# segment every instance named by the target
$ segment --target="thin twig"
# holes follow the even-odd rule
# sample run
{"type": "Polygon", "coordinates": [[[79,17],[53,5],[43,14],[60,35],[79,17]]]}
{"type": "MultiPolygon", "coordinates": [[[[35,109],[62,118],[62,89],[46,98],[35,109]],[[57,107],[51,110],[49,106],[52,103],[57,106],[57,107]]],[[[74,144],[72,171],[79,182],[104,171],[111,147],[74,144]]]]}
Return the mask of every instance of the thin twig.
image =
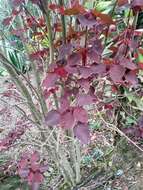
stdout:
{"type": "Polygon", "coordinates": [[[109,129],[112,131],[116,131],[117,132],[126,139],[127,139],[127,141],[134,145],[134,146],[142,152],[143,152],[143,149],[140,147],[133,141],[125,134],[123,133],[125,132],[123,132],[117,127],[113,124],[111,124],[105,121],[105,120],[102,116],[98,110],[97,108],[96,110],[99,115],[101,119],[106,125],[108,128],[109,129]]]}

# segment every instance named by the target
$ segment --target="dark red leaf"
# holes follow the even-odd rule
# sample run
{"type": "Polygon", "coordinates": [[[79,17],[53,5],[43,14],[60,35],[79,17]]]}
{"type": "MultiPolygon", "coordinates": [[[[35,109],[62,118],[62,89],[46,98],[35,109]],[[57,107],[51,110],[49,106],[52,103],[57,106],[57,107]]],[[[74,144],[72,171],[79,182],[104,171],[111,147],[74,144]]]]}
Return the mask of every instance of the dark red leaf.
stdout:
{"type": "Polygon", "coordinates": [[[76,96],[76,101],[78,106],[82,106],[92,104],[94,103],[94,101],[93,97],[88,94],[78,94],[77,98],[76,96]]]}
{"type": "Polygon", "coordinates": [[[96,18],[95,20],[95,16],[94,18],[92,14],[88,15],[86,14],[84,15],[78,15],[77,18],[81,25],[84,26],[92,27],[96,25],[97,23],[96,18]]]}
{"type": "MultiPolygon", "coordinates": [[[[33,186],[35,182],[36,183],[39,184],[43,182],[44,178],[42,174],[39,172],[33,172],[31,171],[28,177],[28,180],[29,184],[33,186]]],[[[35,189],[34,188],[34,190],[35,190],[35,189]]]]}
{"type": "Polygon", "coordinates": [[[43,175],[39,172],[36,172],[34,175],[34,180],[33,178],[34,182],[41,183],[42,183],[44,179],[43,175]]]}
{"type": "Polygon", "coordinates": [[[125,43],[121,43],[121,44],[118,48],[115,58],[116,61],[117,59],[117,61],[122,59],[123,58],[125,54],[127,49],[127,45],[125,43]]]}
{"type": "Polygon", "coordinates": [[[59,78],[59,76],[57,74],[53,73],[48,73],[46,77],[43,81],[42,85],[47,88],[51,88],[55,87],[55,84],[59,78]]]}
{"type": "Polygon", "coordinates": [[[75,65],[79,64],[81,60],[81,56],[80,53],[75,53],[71,54],[68,58],[68,64],[71,65],[75,65]]]}
{"type": "Polygon", "coordinates": [[[115,83],[118,82],[122,82],[122,77],[124,76],[125,72],[125,68],[120,65],[113,65],[110,69],[110,76],[114,83],[115,81],[115,83]]]}
{"type": "Polygon", "coordinates": [[[131,8],[133,9],[133,13],[136,14],[140,12],[142,12],[143,8],[143,1],[141,0],[133,0],[131,3],[131,8]]]}
{"type": "Polygon", "coordinates": [[[111,104],[105,104],[104,108],[107,109],[112,110],[113,109],[113,105],[111,104]]]}
{"type": "Polygon", "coordinates": [[[82,142],[80,143],[87,144],[90,142],[90,132],[89,128],[87,124],[84,124],[79,122],[74,128],[74,130],[73,128],[74,134],[76,137],[77,138],[82,142]]]}
{"type": "Polygon", "coordinates": [[[54,73],[55,73],[59,76],[63,78],[67,77],[68,73],[65,69],[64,67],[57,67],[59,68],[55,68],[54,73]]]}
{"type": "Polygon", "coordinates": [[[120,60],[120,65],[122,65],[122,66],[131,70],[136,70],[137,69],[137,65],[130,60],[126,58],[124,58],[120,60]]]}
{"type": "Polygon", "coordinates": [[[38,171],[40,168],[40,164],[35,162],[32,163],[32,159],[31,162],[31,170],[34,172],[38,171]]]}
{"type": "Polygon", "coordinates": [[[40,1],[41,0],[29,0],[34,4],[35,4],[39,5],[40,1]]]}
{"type": "Polygon", "coordinates": [[[91,60],[97,63],[100,63],[101,58],[101,54],[102,54],[104,48],[103,47],[101,40],[95,39],[97,40],[93,40],[92,45],[92,47],[88,48],[87,54],[90,60],[91,60]]]}
{"type": "Polygon", "coordinates": [[[96,40],[93,40],[92,45],[93,50],[95,51],[100,55],[101,55],[104,49],[103,44],[102,46],[102,41],[98,39],[94,39],[96,40]]]}
{"type": "Polygon", "coordinates": [[[143,63],[141,62],[138,63],[139,69],[143,70],[143,63]]]}
{"type": "Polygon", "coordinates": [[[132,85],[135,86],[139,83],[138,82],[137,76],[135,72],[129,71],[131,72],[129,72],[125,75],[125,79],[132,85]]]}
{"type": "Polygon", "coordinates": [[[59,124],[60,122],[60,113],[59,112],[55,110],[50,110],[52,111],[49,111],[45,118],[45,123],[49,126],[54,126],[59,124]]]}
{"type": "Polygon", "coordinates": [[[28,178],[28,182],[31,186],[32,183],[34,183],[34,173],[31,171],[29,174],[28,178]]]}
{"type": "Polygon", "coordinates": [[[85,79],[81,79],[79,80],[78,81],[78,82],[83,89],[87,92],[89,91],[90,85],[90,81],[85,79]]]}
{"type": "Polygon", "coordinates": [[[62,59],[66,57],[64,56],[70,55],[72,51],[73,47],[73,45],[69,43],[67,44],[62,45],[62,47],[60,47],[59,51],[59,55],[58,59],[62,59]]]}
{"type": "Polygon", "coordinates": [[[68,111],[64,112],[61,116],[61,126],[65,129],[70,129],[74,127],[75,125],[75,120],[72,112],[71,111],[68,111]]]}
{"type": "Polygon", "coordinates": [[[60,103],[60,112],[62,113],[69,109],[70,105],[69,101],[67,96],[63,96],[62,98],[61,96],[60,103]]]}
{"type": "Polygon", "coordinates": [[[12,0],[12,2],[14,6],[18,6],[22,4],[23,3],[25,3],[25,0],[12,0]]]}
{"type": "Polygon", "coordinates": [[[5,18],[2,22],[2,23],[4,26],[8,26],[12,20],[12,17],[9,17],[5,18]]]}
{"type": "Polygon", "coordinates": [[[98,64],[94,65],[94,63],[91,67],[93,73],[96,74],[104,74],[106,71],[106,65],[102,64],[98,64]]]}
{"type": "Polygon", "coordinates": [[[80,76],[85,79],[91,76],[92,74],[93,73],[91,68],[90,67],[86,67],[82,66],[77,68],[79,68],[79,70],[80,76]]]}
{"type": "Polygon", "coordinates": [[[31,156],[31,162],[36,162],[40,160],[40,156],[38,152],[36,150],[31,156]]]}
{"type": "Polygon", "coordinates": [[[100,63],[101,57],[99,53],[92,48],[89,48],[87,54],[90,60],[91,60],[97,63],[100,63]]]}
{"type": "Polygon", "coordinates": [[[21,178],[27,178],[30,171],[27,167],[26,169],[20,169],[19,168],[18,173],[21,178]]]}
{"type": "Polygon", "coordinates": [[[13,29],[11,32],[12,34],[17,36],[20,37],[22,36],[25,31],[26,33],[26,29],[22,28],[18,28],[20,29],[13,29]]]}
{"type": "Polygon", "coordinates": [[[75,66],[66,65],[65,68],[66,71],[70,74],[78,74],[79,72],[78,73],[78,68],[75,66]]]}
{"type": "Polygon", "coordinates": [[[33,184],[32,182],[31,189],[32,190],[39,190],[40,184],[41,183],[34,182],[33,184]]]}
{"type": "Polygon", "coordinates": [[[22,9],[18,10],[14,8],[12,11],[12,15],[16,16],[22,11],[20,10],[22,9]]]}
{"type": "Polygon", "coordinates": [[[141,0],[133,0],[131,4],[132,8],[134,8],[139,7],[139,8],[143,7],[143,1],[141,0]]]}
{"type": "Polygon", "coordinates": [[[128,0],[118,0],[118,5],[121,6],[128,4],[128,0]]]}
{"type": "Polygon", "coordinates": [[[64,11],[64,15],[68,15],[68,16],[72,15],[76,15],[85,13],[85,10],[83,6],[81,5],[76,5],[71,8],[65,9],[64,11]]]}
{"type": "Polygon", "coordinates": [[[49,9],[53,10],[54,11],[59,8],[59,5],[52,3],[49,4],[49,9]]]}
{"type": "Polygon", "coordinates": [[[76,107],[75,109],[74,107],[73,115],[75,119],[77,122],[88,123],[88,116],[87,112],[84,108],[80,107],[76,107]]]}
{"type": "Polygon", "coordinates": [[[104,24],[109,24],[107,25],[115,24],[115,23],[112,19],[110,15],[106,14],[104,14],[96,10],[93,10],[93,14],[97,17],[99,17],[104,24]]]}

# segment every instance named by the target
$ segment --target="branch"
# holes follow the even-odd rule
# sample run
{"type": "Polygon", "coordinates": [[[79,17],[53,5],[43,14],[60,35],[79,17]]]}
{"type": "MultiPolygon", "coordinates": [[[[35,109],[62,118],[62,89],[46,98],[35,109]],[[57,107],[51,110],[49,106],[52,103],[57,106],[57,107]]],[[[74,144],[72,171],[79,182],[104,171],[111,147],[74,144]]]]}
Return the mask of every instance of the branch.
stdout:
{"type": "Polygon", "coordinates": [[[31,96],[29,92],[24,84],[17,73],[16,72],[14,68],[12,66],[8,59],[0,52],[0,59],[3,65],[6,69],[12,78],[13,81],[18,88],[21,92],[22,95],[26,98],[28,106],[30,110],[35,121],[39,123],[41,122],[41,117],[40,113],[36,108],[33,101],[31,96]]]}
{"type": "MultiPolygon", "coordinates": [[[[63,15],[61,15],[62,29],[63,43],[66,43],[66,29],[65,16],[63,15]]],[[[64,6],[64,0],[59,0],[59,4],[60,6],[64,6]]]]}
{"type": "Polygon", "coordinates": [[[52,32],[53,34],[52,29],[51,22],[50,13],[49,9],[47,5],[47,0],[40,0],[41,8],[43,15],[46,21],[46,23],[48,30],[49,47],[50,53],[50,57],[49,64],[52,64],[54,60],[54,50],[52,32]]]}
{"type": "Polygon", "coordinates": [[[38,91],[38,95],[40,103],[41,108],[43,113],[43,116],[45,116],[47,112],[48,112],[46,103],[42,92],[41,83],[39,72],[36,67],[36,64],[33,62],[31,62],[32,67],[34,72],[34,76],[36,81],[38,91]]]}

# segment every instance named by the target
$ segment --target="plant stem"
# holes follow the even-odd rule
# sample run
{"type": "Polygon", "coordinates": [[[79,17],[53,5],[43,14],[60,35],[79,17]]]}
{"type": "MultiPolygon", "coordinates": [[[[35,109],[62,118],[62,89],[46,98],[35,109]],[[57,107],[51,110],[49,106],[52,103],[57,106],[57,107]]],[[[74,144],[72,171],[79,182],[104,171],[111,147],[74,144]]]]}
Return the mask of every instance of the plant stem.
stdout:
{"type": "Polygon", "coordinates": [[[48,8],[46,9],[46,13],[43,13],[46,21],[46,24],[48,29],[48,33],[49,45],[50,55],[49,64],[52,64],[54,60],[54,50],[53,43],[52,32],[51,21],[50,16],[50,12],[48,8]]]}
{"type": "MultiPolygon", "coordinates": [[[[61,15],[62,29],[62,30],[63,43],[66,43],[66,27],[65,16],[63,15],[61,15]]],[[[60,6],[64,6],[64,0],[59,0],[59,4],[60,6]]]]}
{"type": "Polygon", "coordinates": [[[86,26],[85,41],[85,45],[84,48],[88,47],[87,46],[88,34],[88,27],[86,26]]]}
{"type": "Polygon", "coordinates": [[[41,123],[41,118],[42,120],[40,112],[37,110],[35,106],[31,96],[29,92],[20,78],[13,67],[12,66],[12,65],[5,57],[1,52],[0,54],[0,59],[3,65],[6,69],[12,78],[12,79],[16,85],[20,90],[23,96],[26,98],[28,106],[31,112],[34,119],[37,123],[41,123]]]}
{"type": "MultiPolygon", "coordinates": [[[[104,42],[105,46],[105,48],[107,43],[109,31],[110,24],[107,28],[105,36],[105,44],[104,42]]],[[[118,2],[118,0],[116,0],[111,13],[110,14],[111,18],[113,15],[118,2]]]]}
{"type": "Polygon", "coordinates": [[[39,72],[36,67],[36,64],[33,62],[31,62],[32,68],[33,68],[34,76],[36,81],[37,87],[39,98],[40,103],[43,114],[43,116],[45,116],[47,112],[48,112],[46,103],[43,95],[41,85],[41,81],[39,72]]]}
{"type": "Polygon", "coordinates": [[[81,155],[80,146],[79,142],[76,141],[75,145],[76,159],[76,182],[79,183],[81,179],[81,173],[80,169],[81,161],[81,155]]]}

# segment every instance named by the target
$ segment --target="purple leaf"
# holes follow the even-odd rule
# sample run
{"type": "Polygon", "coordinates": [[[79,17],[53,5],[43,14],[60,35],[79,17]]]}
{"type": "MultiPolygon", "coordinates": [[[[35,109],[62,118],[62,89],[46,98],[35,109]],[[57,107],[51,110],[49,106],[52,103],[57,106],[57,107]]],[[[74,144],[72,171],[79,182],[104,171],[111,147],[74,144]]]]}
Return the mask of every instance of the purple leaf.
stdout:
{"type": "Polygon", "coordinates": [[[122,58],[124,59],[121,59],[120,64],[121,65],[126,68],[131,69],[129,70],[133,70],[137,69],[137,65],[135,64],[130,60],[126,58],[122,58]]]}
{"type": "Polygon", "coordinates": [[[34,183],[34,173],[32,171],[29,173],[28,180],[29,185],[30,184],[34,183]]]}
{"type": "Polygon", "coordinates": [[[142,7],[143,5],[143,1],[141,0],[133,0],[131,4],[132,8],[138,7],[142,7]]]}
{"type": "Polygon", "coordinates": [[[80,74],[82,78],[86,79],[91,76],[93,72],[92,73],[92,69],[88,67],[80,66],[79,69],[80,74]]]}
{"type": "Polygon", "coordinates": [[[39,163],[35,163],[31,162],[31,170],[34,172],[39,171],[40,167],[40,164],[39,163]]]}
{"type": "Polygon", "coordinates": [[[65,129],[70,129],[74,127],[75,125],[75,120],[73,115],[71,111],[68,111],[64,112],[61,116],[61,126],[65,129]]]}
{"type": "Polygon", "coordinates": [[[87,112],[84,108],[80,107],[76,107],[73,112],[73,117],[74,115],[75,120],[83,123],[87,123],[88,121],[88,116],[87,112]]]}
{"type": "Polygon", "coordinates": [[[110,76],[114,83],[118,82],[122,82],[122,77],[124,76],[125,72],[125,68],[120,65],[113,65],[110,69],[110,76]]]}
{"type": "Polygon", "coordinates": [[[90,81],[85,79],[81,79],[79,80],[78,81],[78,82],[83,89],[87,92],[89,91],[90,85],[90,81]]]}
{"type": "Polygon", "coordinates": [[[99,63],[101,59],[101,55],[100,57],[99,53],[96,52],[93,48],[89,48],[87,54],[87,55],[91,61],[96,61],[94,62],[99,63]]]}
{"type": "Polygon", "coordinates": [[[89,128],[87,124],[79,123],[74,127],[73,132],[74,130],[74,134],[76,137],[77,138],[82,142],[80,143],[87,144],[90,142],[90,132],[89,128]]]}
{"type": "Polygon", "coordinates": [[[31,155],[31,162],[35,162],[39,161],[40,157],[39,153],[36,151],[31,155]]]}
{"type": "Polygon", "coordinates": [[[59,55],[58,59],[62,59],[66,56],[70,54],[71,54],[73,48],[72,44],[64,44],[63,46],[62,44],[62,48],[61,46],[59,50],[59,55]]]}
{"type": "Polygon", "coordinates": [[[106,65],[102,64],[98,64],[96,65],[92,65],[91,68],[93,73],[96,74],[102,74],[106,72],[106,65]]]}
{"type": "Polygon", "coordinates": [[[50,110],[52,111],[49,111],[45,118],[45,123],[50,126],[54,126],[59,124],[60,122],[60,113],[59,112],[55,110],[50,110]]]}
{"type": "Polygon", "coordinates": [[[27,167],[26,169],[20,169],[19,168],[18,173],[21,178],[25,178],[29,176],[28,175],[30,171],[27,167]]]}
{"type": "Polygon", "coordinates": [[[70,104],[67,96],[66,95],[62,97],[61,96],[60,103],[60,112],[62,112],[62,113],[66,111],[68,108],[69,110],[70,104]]]}
{"type": "Polygon", "coordinates": [[[101,53],[102,55],[103,49],[104,49],[102,44],[101,41],[102,40],[94,39],[92,42],[92,47],[88,48],[87,54],[90,60],[91,60],[97,63],[100,63],[101,57],[101,53]]]}
{"type": "Polygon", "coordinates": [[[93,97],[88,94],[78,94],[76,99],[77,103],[78,106],[82,106],[92,104],[94,103],[94,101],[93,97]]]}
{"type": "Polygon", "coordinates": [[[118,50],[115,57],[115,61],[116,59],[117,61],[122,59],[123,58],[125,54],[127,49],[127,44],[126,46],[123,42],[118,48],[118,50]]]}
{"type": "Polygon", "coordinates": [[[65,69],[69,74],[77,74],[78,72],[78,70],[76,66],[73,66],[67,65],[66,64],[65,69]]]}
{"type": "MultiPolygon", "coordinates": [[[[129,40],[129,46],[131,50],[132,51],[133,51],[138,48],[139,44],[139,42],[135,40],[131,40],[130,42],[129,40]]],[[[135,31],[136,31],[136,30],[135,29],[135,31]]]]}
{"type": "Polygon", "coordinates": [[[27,156],[24,157],[26,158],[21,159],[21,161],[19,163],[20,168],[25,168],[26,167],[28,163],[27,158],[27,156]]]}
{"type": "Polygon", "coordinates": [[[5,18],[2,22],[3,25],[5,26],[9,25],[12,20],[12,17],[9,17],[5,18]]]}
{"type": "Polygon", "coordinates": [[[40,184],[36,182],[32,183],[31,189],[32,188],[31,190],[39,190],[39,188],[40,184]]]}
{"type": "Polygon", "coordinates": [[[39,172],[35,172],[37,173],[34,173],[34,180],[33,178],[34,182],[41,183],[42,183],[44,179],[43,175],[39,172]]]}
{"type": "Polygon", "coordinates": [[[88,15],[81,15],[77,16],[77,18],[81,25],[84,26],[92,27],[97,24],[97,22],[95,18],[96,17],[92,17],[94,16],[90,14],[88,18],[88,15]]]}
{"type": "Polygon", "coordinates": [[[48,73],[46,77],[43,81],[42,85],[47,88],[50,88],[55,87],[55,84],[59,78],[59,76],[57,74],[53,73],[48,73]]]}
{"type": "Polygon", "coordinates": [[[12,0],[12,4],[15,6],[18,6],[25,2],[25,0],[12,0]]]}
{"type": "Polygon", "coordinates": [[[75,65],[79,64],[81,60],[81,55],[78,53],[72,53],[68,58],[67,63],[68,61],[68,64],[72,66],[75,65]]]}
{"type": "Polygon", "coordinates": [[[92,43],[92,47],[93,51],[98,53],[100,56],[103,52],[104,48],[102,44],[102,41],[98,39],[93,39],[92,43]]]}
{"type": "Polygon", "coordinates": [[[131,71],[129,72],[125,75],[125,79],[131,84],[134,86],[136,86],[138,84],[138,80],[136,75],[137,74],[131,71]]]}
{"type": "Polygon", "coordinates": [[[40,1],[41,0],[31,0],[32,3],[35,4],[39,5],[40,1]]]}

